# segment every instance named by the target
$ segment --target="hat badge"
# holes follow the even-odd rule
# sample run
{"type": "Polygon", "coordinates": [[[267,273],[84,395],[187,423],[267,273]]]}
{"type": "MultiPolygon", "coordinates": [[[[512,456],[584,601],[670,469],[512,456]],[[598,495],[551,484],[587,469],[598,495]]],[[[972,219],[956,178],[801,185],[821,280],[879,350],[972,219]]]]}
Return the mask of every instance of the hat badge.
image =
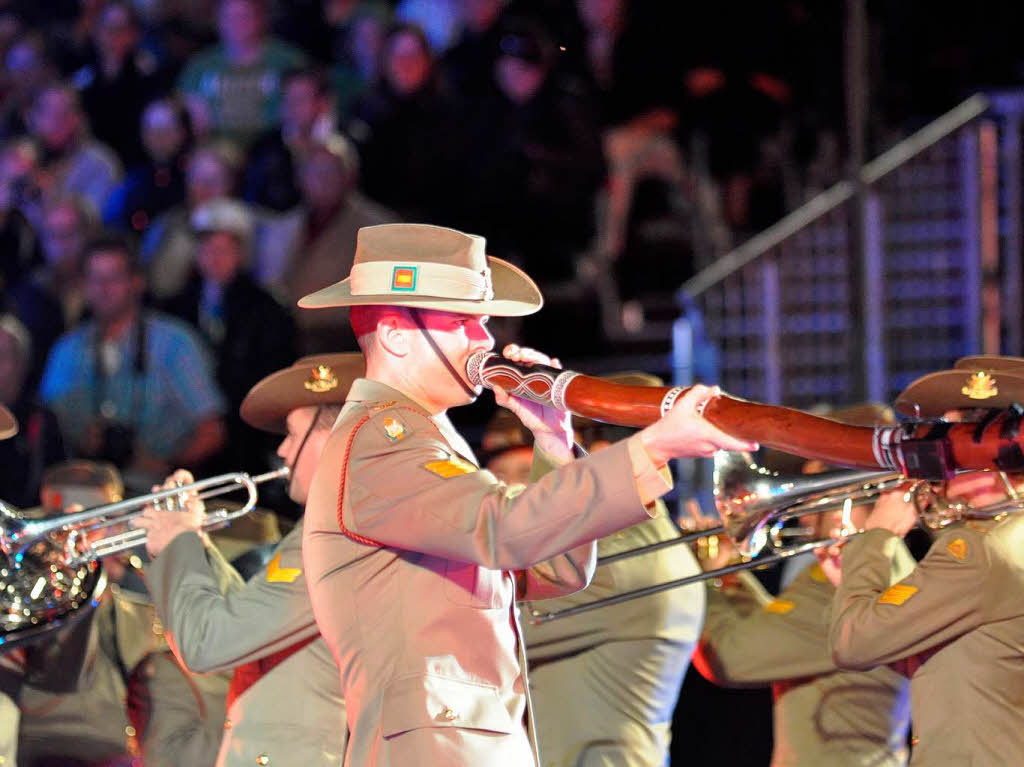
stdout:
{"type": "Polygon", "coordinates": [[[311,392],[319,394],[328,392],[338,387],[339,383],[337,377],[329,366],[325,365],[318,365],[312,368],[310,378],[304,382],[304,387],[311,392]]]}
{"type": "Polygon", "coordinates": [[[968,380],[965,386],[962,387],[961,392],[970,399],[979,400],[987,399],[998,395],[999,391],[996,385],[996,378],[983,371],[979,371],[972,374],[968,380]]]}

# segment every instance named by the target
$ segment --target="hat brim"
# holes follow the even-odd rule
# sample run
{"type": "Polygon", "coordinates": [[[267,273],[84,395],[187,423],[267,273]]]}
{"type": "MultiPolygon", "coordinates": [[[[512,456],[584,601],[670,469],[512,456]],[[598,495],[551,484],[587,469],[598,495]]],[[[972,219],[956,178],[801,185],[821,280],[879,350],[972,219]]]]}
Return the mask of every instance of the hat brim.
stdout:
{"type": "Polygon", "coordinates": [[[525,316],[536,312],[543,306],[543,298],[539,289],[530,277],[524,272],[510,263],[488,255],[494,298],[487,300],[446,299],[422,295],[395,293],[376,295],[352,295],[349,277],[301,298],[297,306],[306,309],[313,309],[365,305],[403,306],[476,315],[505,316],[525,316]]]}
{"type": "Polygon", "coordinates": [[[976,355],[961,358],[954,364],[954,368],[959,370],[964,369],[976,371],[982,370],[987,371],[1006,371],[1018,374],[1024,373],[1024,358],[993,355],[976,355]]]}
{"type": "Polygon", "coordinates": [[[18,431],[18,425],[17,420],[13,414],[5,407],[0,404],[0,440],[6,440],[16,435],[18,431]]]}
{"type": "Polygon", "coordinates": [[[898,396],[894,404],[895,410],[901,414],[914,417],[939,417],[949,410],[960,409],[997,409],[1006,407],[1014,403],[1024,403],[1024,376],[1016,375],[1006,371],[999,371],[995,377],[996,394],[983,398],[971,397],[961,391],[969,380],[971,369],[977,372],[978,368],[963,368],[932,373],[916,379],[898,396]]]}
{"type": "Polygon", "coordinates": [[[298,408],[337,405],[343,404],[353,381],[365,374],[365,361],[360,353],[351,352],[328,355],[318,355],[304,358],[290,367],[270,374],[253,386],[247,394],[240,407],[240,416],[244,422],[257,429],[284,435],[287,431],[286,419],[289,412],[298,408]],[[314,391],[305,385],[311,378],[312,367],[318,364],[327,365],[332,369],[338,385],[323,393],[314,391]]]}

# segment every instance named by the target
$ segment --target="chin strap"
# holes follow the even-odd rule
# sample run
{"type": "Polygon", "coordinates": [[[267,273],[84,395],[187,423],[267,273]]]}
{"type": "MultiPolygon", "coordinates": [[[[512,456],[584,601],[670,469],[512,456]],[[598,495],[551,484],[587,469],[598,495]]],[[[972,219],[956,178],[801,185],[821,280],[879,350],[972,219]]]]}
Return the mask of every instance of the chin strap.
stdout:
{"type": "Polygon", "coordinates": [[[439,358],[453,379],[457,381],[468,397],[475,400],[478,395],[476,391],[472,389],[454,367],[450,361],[439,347],[427,329],[424,323],[419,310],[414,308],[409,308],[409,312],[417,326],[424,336],[437,357],[439,358]]]}
{"type": "Polygon", "coordinates": [[[310,424],[301,441],[293,462],[289,466],[290,474],[289,472],[290,482],[295,480],[295,470],[307,442],[315,428],[323,410],[323,406],[317,406],[310,424]]]}

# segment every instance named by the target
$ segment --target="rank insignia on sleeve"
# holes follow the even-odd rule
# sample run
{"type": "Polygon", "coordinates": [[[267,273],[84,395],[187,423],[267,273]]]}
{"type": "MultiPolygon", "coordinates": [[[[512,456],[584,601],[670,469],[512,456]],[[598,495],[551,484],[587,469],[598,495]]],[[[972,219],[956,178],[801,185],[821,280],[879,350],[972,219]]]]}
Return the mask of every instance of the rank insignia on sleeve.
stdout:
{"type": "Polygon", "coordinates": [[[290,583],[296,580],[301,573],[301,569],[297,568],[281,567],[280,564],[281,555],[279,551],[270,562],[267,568],[267,582],[277,582],[290,583]]]}
{"type": "Polygon", "coordinates": [[[900,606],[920,590],[913,586],[902,584],[894,584],[881,594],[878,600],[878,604],[890,604],[900,606]]]}
{"type": "Polygon", "coordinates": [[[946,548],[950,555],[956,559],[962,561],[966,558],[968,550],[966,541],[961,538],[957,538],[947,544],[946,548]]]}
{"type": "Polygon", "coordinates": [[[764,610],[771,613],[782,615],[786,614],[794,609],[796,605],[792,601],[780,599],[775,599],[764,606],[764,610]]]}
{"type": "Polygon", "coordinates": [[[383,424],[386,438],[391,442],[398,442],[407,436],[407,430],[403,423],[394,418],[389,417],[384,419],[383,424]]]}
{"type": "Polygon", "coordinates": [[[468,474],[476,471],[477,467],[473,464],[457,456],[452,456],[448,459],[429,462],[422,467],[445,479],[457,476],[468,474]]]}

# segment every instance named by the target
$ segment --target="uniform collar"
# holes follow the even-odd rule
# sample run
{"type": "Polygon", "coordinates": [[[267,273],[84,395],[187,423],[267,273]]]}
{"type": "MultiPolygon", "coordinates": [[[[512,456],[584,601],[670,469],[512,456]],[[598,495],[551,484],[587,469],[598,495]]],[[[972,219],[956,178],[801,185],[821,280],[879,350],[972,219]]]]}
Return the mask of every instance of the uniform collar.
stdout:
{"type": "Polygon", "coordinates": [[[451,423],[445,411],[432,416],[416,401],[399,390],[380,382],[364,378],[358,378],[352,384],[347,398],[348,402],[370,403],[377,402],[392,402],[397,405],[405,405],[424,412],[437,426],[442,435],[453,450],[477,466],[477,459],[468,444],[451,423]]]}

